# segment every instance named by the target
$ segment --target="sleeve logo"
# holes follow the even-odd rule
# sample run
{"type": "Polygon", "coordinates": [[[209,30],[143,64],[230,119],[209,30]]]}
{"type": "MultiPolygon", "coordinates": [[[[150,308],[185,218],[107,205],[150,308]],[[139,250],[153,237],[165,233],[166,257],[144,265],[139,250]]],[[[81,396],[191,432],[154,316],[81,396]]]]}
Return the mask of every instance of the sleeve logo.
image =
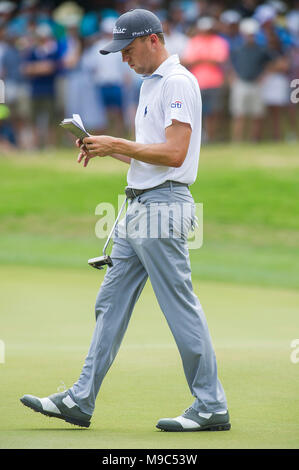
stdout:
{"type": "Polygon", "coordinates": [[[182,108],[182,102],[177,100],[178,101],[176,101],[172,103],[171,104],[171,108],[182,108]]]}

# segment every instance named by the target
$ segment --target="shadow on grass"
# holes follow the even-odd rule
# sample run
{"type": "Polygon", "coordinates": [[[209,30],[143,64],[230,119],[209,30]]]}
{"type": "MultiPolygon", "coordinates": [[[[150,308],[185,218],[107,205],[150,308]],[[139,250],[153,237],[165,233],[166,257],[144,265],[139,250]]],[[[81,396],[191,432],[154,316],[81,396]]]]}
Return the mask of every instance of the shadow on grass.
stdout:
{"type": "Polygon", "coordinates": [[[89,431],[89,432],[93,430],[82,428],[64,428],[26,428],[27,429],[23,428],[23,429],[18,428],[18,431],[39,431],[37,432],[44,431],[89,431]]]}

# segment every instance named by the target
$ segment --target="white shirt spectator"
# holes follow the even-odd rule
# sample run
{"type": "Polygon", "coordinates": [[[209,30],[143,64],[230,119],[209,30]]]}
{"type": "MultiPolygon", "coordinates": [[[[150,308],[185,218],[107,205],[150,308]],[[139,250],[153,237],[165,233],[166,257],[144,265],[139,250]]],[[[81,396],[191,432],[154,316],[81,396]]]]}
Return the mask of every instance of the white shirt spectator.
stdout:
{"type": "Polygon", "coordinates": [[[124,77],[127,72],[127,65],[122,62],[122,58],[120,53],[107,54],[106,56],[100,54],[99,51],[101,49],[107,44],[107,38],[95,42],[88,52],[88,58],[90,69],[94,70],[93,71],[93,76],[94,80],[97,85],[115,85],[122,86],[124,82],[124,77]]]}
{"type": "Polygon", "coordinates": [[[188,39],[186,35],[178,31],[172,31],[168,34],[164,33],[165,42],[165,46],[167,50],[170,54],[175,54],[175,53],[180,57],[182,57],[185,47],[187,43],[188,39]]]}

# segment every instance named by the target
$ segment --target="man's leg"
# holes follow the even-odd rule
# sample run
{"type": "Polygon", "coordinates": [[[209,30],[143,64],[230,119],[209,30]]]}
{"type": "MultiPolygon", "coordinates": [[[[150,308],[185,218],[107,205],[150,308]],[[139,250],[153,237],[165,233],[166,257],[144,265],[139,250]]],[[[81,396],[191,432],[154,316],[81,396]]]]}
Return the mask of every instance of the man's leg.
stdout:
{"type": "Polygon", "coordinates": [[[177,240],[168,240],[159,239],[147,245],[145,240],[142,246],[142,260],[147,270],[158,301],[173,334],[181,356],[186,377],[191,393],[196,399],[192,406],[198,411],[206,413],[222,411],[227,409],[225,394],[217,376],[217,367],[215,355],[210,336],[206,319],[199,300],[193,291],[190,266],[187,248],[177,240]]]}
{"type": "Polygon", "coordinates": [[[96,315],[96,325],[91,344],[82,372],[78,380],[68,392],[83,412],[92,415],[95,405],[95,401],[102,382],[118,351],[129,322],[133,308],[144,286],[148,276],[141,263],[129,243],[123,239],[117,239],[114,244],[111,255],[113,266],[108,268],[103,282],[97,297],[95,309],[96,315]]]}
{"type": "MultiPolygon", "coordinates": [[[[222,412],[227,409],[226,397],[218,377],[216,359],[206,319],[200,303],[193,290],[191,279],[191,270],[187,242],[182,238],[145,238],[130,241],[148,274],[159,304],[165,316],[176,341],[182,360],[185,374],[192,395],[196,398],[192,406],[197,411],[208,413],[222,412]]],[[[160,191],[161,201],[168,197],[160,191]]],[[[186,197],[186,201],[190,201],[190,192],[186,197]]],[[[176,198],[174,191],[172,201],[176,198]]],[[[150,199],[155,194],[151,196],[144,196],[150,199]]],[[[182,193],[179,199],[182,200],[182,193]]],[[[159,191],[155,191],[156,196],[159,191]]]]}

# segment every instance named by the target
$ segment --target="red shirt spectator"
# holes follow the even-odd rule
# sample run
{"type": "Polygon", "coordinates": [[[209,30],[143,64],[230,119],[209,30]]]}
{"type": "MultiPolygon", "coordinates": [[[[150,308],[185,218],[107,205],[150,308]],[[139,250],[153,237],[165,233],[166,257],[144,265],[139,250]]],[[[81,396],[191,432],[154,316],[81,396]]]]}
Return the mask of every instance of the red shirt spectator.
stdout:
{"type": "Polygon", "coordinates": [[[212,88],[220,88],[224,83],[224,75],[222,67],[229,57],[229,46],[226,40],[217,34],[213,32],[214,22],[213,18],[200,18],[197,24],[198,34],[189,40],[183,55],[183,62],[195,76],[197,79],[201,89],[212,88]]]}

